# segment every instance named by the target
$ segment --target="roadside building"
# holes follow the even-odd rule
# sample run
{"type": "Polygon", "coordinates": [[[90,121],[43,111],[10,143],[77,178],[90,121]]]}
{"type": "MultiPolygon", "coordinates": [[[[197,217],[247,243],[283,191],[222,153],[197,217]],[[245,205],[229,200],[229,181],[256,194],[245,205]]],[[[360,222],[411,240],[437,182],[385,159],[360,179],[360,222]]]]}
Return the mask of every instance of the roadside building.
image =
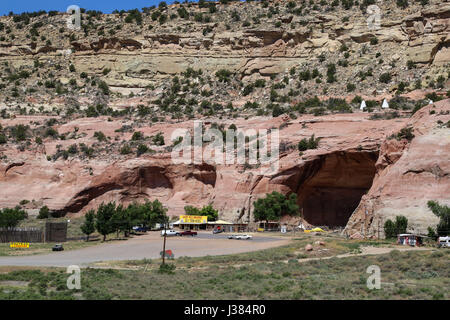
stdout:
{"type": "Polygon", "coordinates": [[[201,216],[185,215],[181,215],[179,220],[174,222],[173,221],[173,226],[176,226],[183,230],[206,230],[208,225],[207,216],[201,216]]]}
{"type": "Polygon", "coordinates": [[[233,232],[231,231],[232,229],[233,223],[226,221],[222,220],[219,220],[215,221],[209,221],[207,222],[208,226],[207,225],[207,230],[216,230],[224,232],[233,232]]]}
{"type": "Polygon", "coordinates": [[[415,234],[399,234],[397,243],[401,245],[420,246],[423,244],[423,239],[426,237],[424,236],[423,236],[415,234]]]}
{"type": "Polygon", "coordinates": [[[265,231],[280,231],[281,229],[280,222],[278,221],[264,221],[259,223],[258,230],[265,231]]]}
{"type": "Polygon", "coordinates": [[[244,223],[235,223],[223,220],[211,221],[207,221],[207,216],[190,216],[182,215],[179,220],[172,223],[174,227],[178,227],[182,230],[207,230],[212,231],[214,230],[222,232],[243,232],[247,231],[248,224],[244,223]]]}

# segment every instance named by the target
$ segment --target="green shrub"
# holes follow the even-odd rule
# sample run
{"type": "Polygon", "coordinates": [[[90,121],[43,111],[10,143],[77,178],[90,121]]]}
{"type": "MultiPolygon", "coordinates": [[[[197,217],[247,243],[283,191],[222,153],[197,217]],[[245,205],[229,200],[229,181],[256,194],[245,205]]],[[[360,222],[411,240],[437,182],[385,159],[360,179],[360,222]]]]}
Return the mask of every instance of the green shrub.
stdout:
{"type": "Polygon", "coordinates": [[[160,146],[165,145],[164,137],[162,133],[160,132],[158,132],[153,138],[152,136],[152,141],[154,145],[160,146]]]}
{"type": "Polygon", "coordinates": [[[137,131],[133,133],[131,140],[134,141],[144,140],[144,134],[142,132],[138,131],[137,131]]]}
{"type": "Polygon", "coordinates": [[[108,140],[107,139],[104,133],[100,131],[96,131],[98,132],[95,132],[93,136],[96,138],[98,138],[96,139],[100,142],[108,140]]]}
{"type": "Polygon", "coordinates": [[[231,71],[224,69],[220,69],[220,70],[216,72],[216,76],[220,82],[223,82],[228,83],[230,81],[231,71]]]}
{"type": "Polygon", "coordinates": [[[21,207],[17,207],[13,209],[6,208],[2,210],[0,210],[0,228],[11,228],[16,227],[19,223],[21,221],[27,218],[28,214],[23,210],[19,208],[21,207]]]}
{"type": "Polygon", "coordinates": [[[4,144],[7,143],[7,137],[2,133],[0,133],[0,144],[4,144]]]}
{"type": "Polygon", "coordinates": [[[399,141],[403,139],[405,139],[409,141],[410,142],[415,136],[413,133],[413,128],[411,127],[404,127],[406,128],[402,128],[397,134],[394,134],[388,138],[392,139],[394,138],[399,141]]]}
{"type": "Polygon", "coordinates": [[[29,126],[25,126],[25,125],[20,124],[11,128],[11,135],[18,141],[22,141],[26,140],[27,136],[27,131],[28,133],[29,126]]]}
{"type": "Polygon", "coordinates": [[[379,78],[379,81],[383,83],[389,83],[391,81],[392,77],[390,73],[386,72],[386,73],[381,74],[379,78]]]}
{"type": "Polygon", "coordinates": [[[37,217],[39,219],[45,219],[49,217],[50,210],[49,209],[47,206],[43,206],[39,211],[39,213],[37,217]]]}
{"type": "Polygon", "coordinates": [[[120,150],[120,153],[123,155],[130,154],[132,152],[131,147],[127,144],[126,144],[122,146],[120,150]]]}
{"type": "Polygon", "coordinates": [[[161,264],[158,271],[159,273],[168,274],[174,274],[174,271],[176,268],[175,264],[171,264],[166,263],[162,264],[161,264]]]}
{"type": "Polygon", "coordinates": [[[137,155],[138,157],[143,154],[147,153],[149,150],[149,149],[146,145],[142,144],[139,144],[138,148],[137,149],[137,155]]]}
{"type": "Polygon", "coordinates": [[[322,139],[320,138],[315,138],[314,133],[309,139],[303,138],[298,144],[298,149],[300,152],[305,151],[309,149],[317,149],[319,142],[322,139]]]}
{"type": "Polygon", "coordinates": [[[355,85],[351,83],[347,83],[347,92],[351,92],[355,90],[356,88],[356,86],[355,85]]]}
{"type": "Polygon", "coordinates": [[[450,207],[446,205],[440,205],[438,202],[434,201],[428,201],[427,204],[428,208],[438,217],[440,218],[440,220],[437,226],[436,231],[439,236],[445,236],[450,234],[450,207]]]}

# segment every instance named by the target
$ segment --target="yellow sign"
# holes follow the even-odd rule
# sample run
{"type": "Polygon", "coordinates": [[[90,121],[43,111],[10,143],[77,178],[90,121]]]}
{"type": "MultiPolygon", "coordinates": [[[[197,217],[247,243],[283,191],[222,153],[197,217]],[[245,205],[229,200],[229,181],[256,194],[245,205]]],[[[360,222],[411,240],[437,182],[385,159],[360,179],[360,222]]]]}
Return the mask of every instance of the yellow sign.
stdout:
{"type": "Polygon", "coordinates": [[[10,246],[10,248],[29,248],[30,246],[30,244],[28,243],[20,243],[16,242],[12,243],[11,241],[10,246]]]}
{"type": "Polygon", "coordinates": [[[201,216],[185,215],[181,215],[180,218],[180,223],[189,223],[206,224],[207,222],[207,216],[201,216]]]}

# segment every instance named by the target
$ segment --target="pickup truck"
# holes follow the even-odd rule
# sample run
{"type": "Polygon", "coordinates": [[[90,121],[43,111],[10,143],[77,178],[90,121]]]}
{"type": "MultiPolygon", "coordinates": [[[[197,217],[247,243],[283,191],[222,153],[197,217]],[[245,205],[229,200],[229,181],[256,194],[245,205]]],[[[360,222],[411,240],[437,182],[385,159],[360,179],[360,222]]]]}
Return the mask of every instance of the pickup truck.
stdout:
{"type": "Polygon", "coordinates": [[[186,231],[182,231],[184,232],[179,233],[179,236],[197,236],[197,232],[188,230],[186,231]]]}
{"type": "Polygon", "coordinates": [[[176,236],[180,235],[180,233],[176,231],[171,229],[166,229],[168,230],[162,230],[161,232],[161,236],[164,236],[166,233],[166,236],[176,236]]]}
{"type": "Polygon", "coordinates": [[[131,228],[134,230],[132,231],[139,232],[147,232],[148,230],[148,228],[147,227],[139,226],[135,226],[131,228]]]}

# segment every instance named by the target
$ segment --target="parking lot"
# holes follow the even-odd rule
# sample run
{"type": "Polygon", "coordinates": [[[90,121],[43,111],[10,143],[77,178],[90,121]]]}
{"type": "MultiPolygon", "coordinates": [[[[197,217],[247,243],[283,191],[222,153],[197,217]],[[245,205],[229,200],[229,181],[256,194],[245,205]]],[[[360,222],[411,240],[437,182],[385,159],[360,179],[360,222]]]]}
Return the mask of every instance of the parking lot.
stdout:
{"type": "MultiPolygon", "coordinates": [[[[159,232],[149,232],[146,234],[135,236],[127,240],[119,240],[77,250],[57,252],[32,256],[0,257],[0,265],[5,266],[67,266],[72,265],[87,266],[92,263],[102,261],[127,260],[135,260],[147,258],[159,258],[162,247],[163,239],[159,232]]],[[[175,254],[175,258],[183,256],[196,257],[210,255],[221,255],[255,251],[270,248],[287,244],[289,240],[273,235],[253,234],[253,239],[249,240],[242,240],[228,239],[228,234],[213,234],[210,232],[200,231],[197,236],[175,236],[167,237],[166,248],[171,250],[175,254]]]]}

